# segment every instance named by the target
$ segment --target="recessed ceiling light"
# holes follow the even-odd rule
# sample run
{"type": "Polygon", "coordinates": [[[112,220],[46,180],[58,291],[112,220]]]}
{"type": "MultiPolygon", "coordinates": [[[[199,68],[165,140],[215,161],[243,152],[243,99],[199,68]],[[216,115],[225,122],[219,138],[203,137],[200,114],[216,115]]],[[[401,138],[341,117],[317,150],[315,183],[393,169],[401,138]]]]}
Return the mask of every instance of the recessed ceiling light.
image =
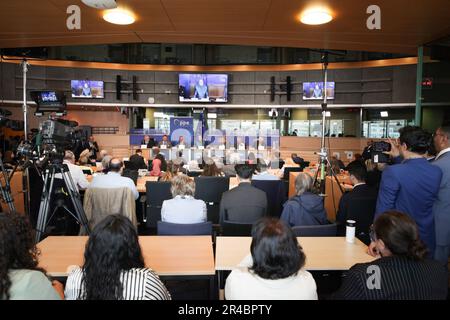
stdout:
{"type": "Polygon", "coordinates": [[[386,118],[384,117],[388,117],[388,111],[381,111],[380,114],[380,116],[386,118]]]}
{"type": "Polygon", "coordinates": [[[333,18],[330,13],[326,10],[322,8],[312,8],[314,9],[309,9],[303,12],[300,17],[300,21],[305,24],[312,25],[317,25],[324,24],[330,22],[333,18]]]}
{"type": "Polygon", "coordinates": [[[106,21],[113,24],[123,25],[127,25],[131,24],[135,22],[135,19],[132,13],[122,9],[114,9],[112,10],[108,10],[104,12],[103,19],[106,21]]]}

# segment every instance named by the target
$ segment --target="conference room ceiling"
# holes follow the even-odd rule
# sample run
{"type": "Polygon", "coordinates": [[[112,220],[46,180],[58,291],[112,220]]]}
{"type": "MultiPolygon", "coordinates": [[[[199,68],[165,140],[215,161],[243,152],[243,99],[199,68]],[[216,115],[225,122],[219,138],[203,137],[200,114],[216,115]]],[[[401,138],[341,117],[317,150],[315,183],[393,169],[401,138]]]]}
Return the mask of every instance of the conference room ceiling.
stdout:
{"type": "Polygon", "coordinates": [[[125,5],[136,14],[136,23],[126,26],[113,25],[102,20],[102,11],[88,7],[79,0],[17,0],[11,1],[1,0],[0,13],[0,48],[121,43],[200,43],[312,48],[385,52],[415,54],[418,46],[440,38],[450,33],[450,0],[376,0],[233,0],[117,0],[119,6],[125,5]],[[314,2],[326,4],[331,8],[334,18],[330,23],[318,26],[308,26],[298,22],[298,14],[314,2]],[[81,30],[68,30],[66,26],[67,6],[77,4],[81,9],[81,30]],[[366,12],[368,5],[377,4],[381,9],[381,30],[368,30],[365,22],[369,16],[366,12]]]}

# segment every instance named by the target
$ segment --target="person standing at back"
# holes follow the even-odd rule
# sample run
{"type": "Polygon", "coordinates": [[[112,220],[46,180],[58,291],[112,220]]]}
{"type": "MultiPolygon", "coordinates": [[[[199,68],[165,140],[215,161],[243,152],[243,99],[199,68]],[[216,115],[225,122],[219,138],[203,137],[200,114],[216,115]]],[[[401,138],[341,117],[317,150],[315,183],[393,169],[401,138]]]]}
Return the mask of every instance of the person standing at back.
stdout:
{"type": "Polygon", "coordinates": [[[434,138],[434,144],[435,148],[438,153],[431,164],[437,166],[442,170],[443,174],[437,200],[434,204],[433,211],[435,221],[436,241],[436,248],[434,258],[447,266],[450,253],[450,140],[450,126],[442,126],[435,131],[434,138]]]}
{"type": "Polygon", "coordinates": [[[431,135],[419,127],[413,126],[408,126],[399,130],[400,136],[400,145],[391,142],[391,149],[390,154],[396,158],[400,156],[404,159],[400,164],[397,164],[386,167],[383,172],[376,207],[375,219],[382,213],[386,211],[393,210],[404,212],[410,215],[417,224],[421,238],[427,246],[432,257],[433,256],[435,247],[435,233],[434,218],[432,210],[433,205],[437,198],[440,186],[442,176],[442,172],[439,167],[431,165],[424,156],[429,148],[431,141],[431,135]]]}
{"type": "Polygon", "coordinates": [[[239,185],[235,188],[223,193],[220,205],[220,223],[227,221],[247,223],[253,223],[266,214],[268,205],[266,193],[263,191],[252,186],[251,181],[253,170],[250,166],[243,164],[238,164],[235,167],[239,185]]]}

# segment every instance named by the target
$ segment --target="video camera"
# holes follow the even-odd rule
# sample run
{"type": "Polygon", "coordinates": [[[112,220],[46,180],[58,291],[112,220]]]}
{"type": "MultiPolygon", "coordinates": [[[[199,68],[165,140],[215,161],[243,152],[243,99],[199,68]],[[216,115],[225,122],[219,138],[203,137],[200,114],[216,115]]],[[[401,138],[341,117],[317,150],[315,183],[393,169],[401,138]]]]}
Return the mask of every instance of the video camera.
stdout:
{"type": "Polygon", "coordinates": [[[66,150],[73,150],[88,139],[81,130],[76,130],[78,122],[60,119],[50,119],[40,123],[40,128],[38,132],[31,141],[26,141],[19,145],[16,153],[31,160],[35,160],[38,166],[43,167],[47,162],[56,163],[62,163],[65,151],[66,150]]]}
{"type": "Polygon", "coordinates": [[[383,152],[386,152],[391,151],[391,144],[387,142],[383,141],[376,141],[378,142],[373,142],[373,143],[370,149],[370,156],[373,162],[376,163],[385,163],[389,162],[389,155],[388,155],[383,152]]]}

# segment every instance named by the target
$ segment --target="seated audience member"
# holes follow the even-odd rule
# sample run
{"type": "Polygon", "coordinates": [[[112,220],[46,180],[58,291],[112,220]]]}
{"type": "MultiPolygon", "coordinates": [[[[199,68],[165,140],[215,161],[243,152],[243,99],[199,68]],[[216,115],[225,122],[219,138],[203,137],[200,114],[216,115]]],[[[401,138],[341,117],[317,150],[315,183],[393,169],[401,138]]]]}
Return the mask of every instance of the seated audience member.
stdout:
{"type": "Polygon", "coordinates": [[[223,193],[220,204],[220,220],[221,224],[225,220],[236,222],[249,223],[253,223],[265,215],[267,211],[267,197],[265,192],[250,185],[253,172],[253,168],[244,164],[238,164],[235,167],[239,184],[237,187],[223,193]]]}
{"type": "Polygon", "coordinates": [[[208,157],[205,161],[203,168],[203,172],[202,172],[201,176],[224,176],[223,172],[217,168],[216,164],[213,159],[209,158],[208,157]]]}
{"type": "Polygon", "coordinates": [[[268,172],[268,167],[264,161],[260,161],[257,167],[258,174],[254,175],[253,175],[252,179],[255,180],[280,180],[278,176],[272,174],[268,172]]]}
{"type": "Polygon", "coordinates": [[[171,296],[155,272],[146,267],[138,240],[137,232],[129,219],[120,215],[110,215],[96,225],[87,242],[84,255],[84,265],[80,267],[76,266],[70,273],[66,281],[65,295],[67,300],[170,300],[171,296]]]}
{"type": "Polygon", "coordinates": [[[363,300],[429,300],[446,299],[448,292],[448,277],[446,268],[440,262],[425,259],[427,250],[420,238],[417,225],[408,215],[397,211],[388,211],[378,216],[373,225],[373,230],[371,234],[372,241],[371,245],[372,253],[377,255],[378,259],[368,263],[355,264],[344,279],[341,287],[334,295],[335,299],[363,300]],[[378,270],[379,278],[373,279],[374,270],[378,270]]]}
{"type": "Polygon", "coordinates": [[[298,164],[300,166],[303,164],[304,160],[303,158],[299,157],[296,153],[292,153],[291,156],[291,158],[295,164],[298,164]]]}
{"type": "Polygon", "coordinates": [[[147,169],[147,166],[144,159],[142,155],[142,151],[141,149],[137,149],[135,152],[135,154],[130,157],[129,162],[131,166],[130,169],[135,170],[143,169],[147,169]]]}
{"type": "Polygon", "coordinates": [[[13,151],[9,150],[8,150],[4,153],[3,158],[3,164],[8,168],[13,168],[17,163],[15,156],[13,151]]]}
{"type": "Polygon", "coordinates": [[[299,173],[295,181],[295,185],[296,195],[287,201],[284,205],[281,217],[281,220],[285,221],[288,225],[293,226],[320,225],[328,224],[326,213],[323,202],[323,198],[311,192],[313,184],[313,180],[311,176],[305,173],[299,173]]]}
{"type": "Polygon", "coordinates": [[[139,195],[138,191],[132,179],[125,177],[121,176],[121,172],[123,168],[123,165],[121,160],[117,158],[113,158],[109,164],[109,170],[107,174],[103,175],[99,175],[95,176],[89,186],[89,188],[115,188],[126,187],[131,189],[135,199],[138,199],[139,195]]]}
{"type": "Polygon", "coordinates": [[[166,164],[168,169],[159,177],[158,181],[162,181],[163,182],[167,181],[171,181],[175,176],[183,174],[181,164],[176,158],[174,161],[170,161],[166,164]]]}
{"type": "Polygon", "coordinates": [[[79,157],[78,164],[81,166],[86,166],[91,163],[89,158],[91,155],[91,151],[90,153],[89,149],[86,149],[81,152],[79,157]]]}
{"type": "Polygon", "coordinates": [[[106,155],[108,155],[108,151],[103,149],[99,152],[99,157],[100,158],[97,160],[101,162],[106,155]]]}
{"type": "MultiPolygon", "coordinates": [[[[342,169],[341,170],[340,160],[333,156],[330,162],[331,167],[329,165],[327,169],[327,174],[330,175],[332,175],[332,173],[331,169],[332,169],[334,174],[336,175],[340,174],[342,169]]],[[[344,167],[345,169],[345,166],[344,167]]]]}
{"type": "Polygon", "coordinates": [[[345,229],[346,220],[349,219],[349,212],[352,207],[358,206],[359,211],[357,217],[353,216],[351,220],[356,220],[360,226],[368,230],[356,230],[359,232],[363,232],[367,238],[369,232],[368,228],[372,224],[377,198],[377,190],[374,188],[366,184],[367,171],[364,165],[355,163],[354,165],[348,167],[348,170],[353,187],[353,190],[343,195],[340,200],[339,207],[336,218],[336,220],[342,227],[342,234],[344,233],[343,229],[345,229]]]}
{"type": "Polygon", "coordinates": [[[225,289],[225,299],[231,300],[317,300],[316,284],[314,279],[310,273],[304,269],[306,256],[292,231],[285,223],[280,220],[272,218],[266,218],[257,222],[252,229],[251,258],[244,260],[239,267],[233,270],[226,280],[225,289]]]}
{"type": "Polygon", "coordinates": [[[195,191],[195,184],[194,180],[185,175],[180,175],[172,178],[171,189],[173,199],[165,200],[162,205],[161,216],[162,221],[173,223],[183,224],[198,223],[205,222],[207,218],[207,210],[205,202],[201,200],[194,199],[195,191]]]}
{"type": "MultiPolygon", "coordinates": [[[[82,170],[79,166],[75,165],[75,156],[73,152],[69,150],[66,150],[65,153],[64,160],[63,158],[63,163],[67,165],[69,169],[69,171],[73,181],[78,188],[79,189],[86,189],[89,185],[89,183],[86,178],[82,170]]],[[[61,174],[58,174],[54,177],[62,179],[61,174]]]]}
{"type": "Polygon", "coordinates": [[[0,300],[60,300],[63,293],[62,283],[54,282],[50,282],[43,269],[38,267],[38,250],[34,244],[34,237],[31,226],[24,215],[0,213],[0,300]]]}
{"type": "Polygon", "coordinates": [[[248,164],[256,164],[256,160],[257,162],[255,154],[252,152],[251,151],[248,155],[248,164]]]}
{"type": "Polygon", "coordinates": [[[107,174],[109,170],[109,164],[112,158],[110,155],[106,155],[102,160],[101,163],[102,169],[102,173],[107,174]]]}
{"type": "Polygon", "coordinates": [[[162,175],[163,167],[165,164],[166,170],[164,171],[167,171],[167,164],[165,160],[163,155],[159,154],[157,154],[153,160],[152,163],[152,168],[150,172],[150,175],[153,176],[160,176],[162,175]]]}
{"type": "Polygon", "coordinates": [[[331,161],[333,164],[333,160],[337,164],[340,170],[339,171],[341,170],[345,170],[346,167],[342,160],[341,160],[336,156],[332,156],[332,161],[331,161]]]}

